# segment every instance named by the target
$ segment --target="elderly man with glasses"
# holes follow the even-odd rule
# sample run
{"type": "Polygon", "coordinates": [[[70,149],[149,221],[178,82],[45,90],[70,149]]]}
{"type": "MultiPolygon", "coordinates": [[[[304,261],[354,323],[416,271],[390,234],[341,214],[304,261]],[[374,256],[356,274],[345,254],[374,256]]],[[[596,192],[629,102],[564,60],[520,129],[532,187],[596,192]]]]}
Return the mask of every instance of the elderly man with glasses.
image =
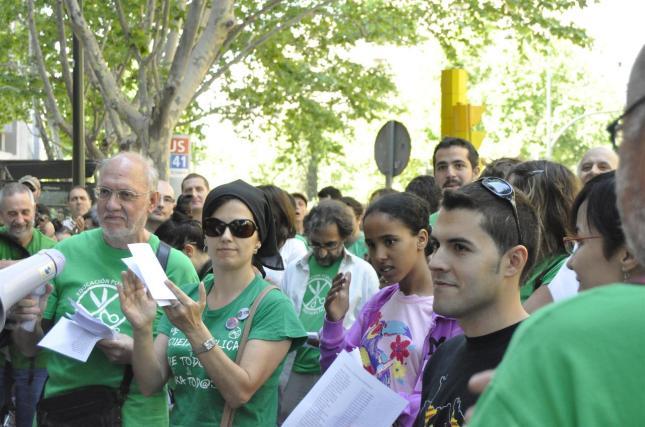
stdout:
{"type": "MultiPolygon", "coordinates": [[[[75,311],[72,303],[77,303],[118,333],[117,340],[100,340],[85,363],[54,353],[49,354],[48,368],[49,376],[45,390],[45,398],[79,392],[80,387],[101,384],[117,389],[124,379],[132,356],[132,329],[120,308],[117,287],[121,285],[121,272],[127,269],[121,259],[131,256],[127,245],[133,243],[149,243],[153,251],[159,250],[160,240],[144,228],[147,218],[158,203],[159,193],[155,191],[157,184],[157,172],[147,159],[136,153],[125,152],[108,159],[101,165],[96,189],[97,209],[100,227],[66,239],[56,246],[66,257],[66,268],[53,282],[53,288],[40,322],[33,333],[21,331],[14,335],[24,353],[29,356],[36,353],[35,344],[49,328],[64,316],[75,311]]],[[[145,398],[132,383],[122,408],[123,425],[168,425],[167,395],[161,392],[145,398]]],[[[173,282],[179,284],[196,283],[198,279],[193,265],[185,255],[173,248],[167,252],[166,273],[173,282]]],[[[40,320],[41,314],[37,308],[38,301],[34,301],[32,306],[23,306],[20,314],[25,319],[40,320]]],[[[69,421],[77,421],[70,410],[69,421]]]]}
{"type": "Polygon", "coordinates": [[[175,191],[168,181],[162,180],[158,180],[157,190],[159,197],[158,202],[153,211],[148,215],[148,219],[146,225],[147,230],[153,233],[157,230],[162,223],[168,220],[172,216],[173,210],[176,204],[175,195],[175,191]]]}
{"type": "Polygon", "coordinates": [[[365,303],[379,290],[379,281],[375,271],[369,263],[347,251],[343,243],[353,234],[354,220],[353,213],[348,206],[341,202],[331,199],[324,199],[304,218],[304,229],[311,251],[302,258],[288,265],[283,278],[282,289],[291,299],[303,325],[310,335],[309,346],[302,347],[297,350],[292,370],[281,401],[280,419],[284,420],[321,376],[320,357],[317,334],[323,325],[325,313],[324,303],[335,276],[339,273],[351,274],[350,307],[343,323],[347,329],[351,326],[365,303]]]}

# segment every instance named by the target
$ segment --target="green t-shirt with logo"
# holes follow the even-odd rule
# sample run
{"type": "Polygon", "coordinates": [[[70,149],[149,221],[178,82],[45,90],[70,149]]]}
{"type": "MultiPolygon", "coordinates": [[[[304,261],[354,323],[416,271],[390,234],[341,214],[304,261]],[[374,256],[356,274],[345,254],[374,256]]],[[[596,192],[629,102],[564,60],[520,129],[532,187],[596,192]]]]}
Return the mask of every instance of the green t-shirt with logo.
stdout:
{"type": "MultiPolygon", "coordinates": [[[[174,378],[174,390],[175,402],[170,417],[170,425],[176,427],[219,426],[225,402],[192,350],[191,346],[184,333],[172,325],[167,317],[163,316],[159,322],[158,333],[168,336],[167,359],[174,378]]],[[[245,321],[253,301],[269,283],[257,275],[239,296],[226,306],[213,310],[205,309],[202,315],[203,321],[218,345],[231,360],[235,360],[245,321]]],[[[306,334],[297,317],[291,301],[280,291],[274,290],[268,293],[257,308],[249,334],[249,340],[281,341],[291,339],[291,350],[303,344],[306,334]]],[[[246,404],[236,409],[234,420],[235,426],[276,425],[278,405],[278,391],[279,377],[283,366],[284,360],[267,380],[254,394],[246,404]]],[[[195,300],[199,299],[198,283],[184,288],[187,294],[195,300]]],[[[204,281],[208,293],[213,287],[213,275],[208,275],[204,281]]]]}
{"type": "MultiPolygon", "coordinates": [[[[317,332],[322,328],[325,314],[324,303],[327,295],[332,285],[332,280],[338,273],[342,259],[340,258],[330,266],[326,267],[320,266],[316,261],[314,256],[310,256],[308,262],[309,270],[309,274],[299,316],[300,320],[306,331],[311,332],[317,332]]],[[[293,371],[297,373],[308,374],[320,374],[320,349],[309,346],[303,346],[296,353],[293,367],[293,371]]]]}
{"type": "MultiPolygon", "coordinates": [[[[87,231],[62,241],[55,247],[64,254],[67,261],[64,271],[53,281],[54,289],[49,299],[43,318],[57,321],[65,314],[71,315],[74,311],[68,299],[78,302],[93,315],[120,333],[132,336],[132,329],[121,310],[116,286],[120,284],[122,271],[127,269],[121,258],[131,257],[129,249],[119,249],[109,246],[103,238],[102,230],[99,228],[87,231]]],[[[54,352],[49,352],[48,370],[49,376],[45,392],[46,397],[88,385],[105,385],[117,388],[122,381],[124,366],[111,363],[100,349],[95,347],[85,364],[54,352]]],[[[127,400],[123,408],[123,426],[161,426],[168,424],[167,394],[162,391],[146,398],[140,393],[135,380],[133,379],[127,400]]],[[[191,261],[182,253],[172,248],[168,261],[166,273],[170,280],[179,285],[198,282],[197,275],[191,261]]],[[[152,234],[148,242],[155,253],[159,245],[159,238],[152,234]]],[[[158,319],[163,311],[159,310],[158,319]]]]}
{"type": "Polygon", "coordinates": [[[357,240],[350,244],[345,246],[348,251],[356,256],[361,259],[366,260],[368,255],[368,250],[367,246],[365,242],[365,234],[361,231],[357,240]]]}
{"type": "MultiPolygon", "coordinates": [[[[46,236],[38,229],[34,228],[32,238],[25,248],[29,255],[33,255],[44,249],[49,249],[56,245],[56,241],[46,236]]],[[[30,358],[25,357],[12,342],[9,346],[9,352],[13,368],[21,369],[30,367],[30,358]]],[[[20,256],[19,251],[5,242],[4,240],[0,240],[0,259],[5,260],[17,260],[20,256]]],[[[45,352],[39,352],[34,362],[34,368],[45,368],[47,363],[47,358],[45,352]]],[[[0,367],[4,366],[5,359],[0,356],[0,367]]],[[[6,227],[0,227],[0,233],[7,233],[6,227]]]]}

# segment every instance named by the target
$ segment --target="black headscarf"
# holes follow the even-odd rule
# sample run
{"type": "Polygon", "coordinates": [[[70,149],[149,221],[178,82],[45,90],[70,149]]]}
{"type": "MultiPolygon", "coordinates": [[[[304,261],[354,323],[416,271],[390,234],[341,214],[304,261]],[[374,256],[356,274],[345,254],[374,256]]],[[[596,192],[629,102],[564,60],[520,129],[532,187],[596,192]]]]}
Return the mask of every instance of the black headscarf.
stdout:
{"type": "Polygon", "coordinates": [[[242,180],[237,180],[227,184],[221,185],[213,189],[208,195],[204,203],[202,220],[209,218],[220,204],[216,202],[223,197],[231,197],[239,200],[245,204],[252,213],[258,230],[261,246],[254,258],[254,263],[257,267],[264,266],[274,270],[284,270],[283,262],[277,247],[275,226],[271,209],[270,204],[264,193],[260,190],[242,180]]]}

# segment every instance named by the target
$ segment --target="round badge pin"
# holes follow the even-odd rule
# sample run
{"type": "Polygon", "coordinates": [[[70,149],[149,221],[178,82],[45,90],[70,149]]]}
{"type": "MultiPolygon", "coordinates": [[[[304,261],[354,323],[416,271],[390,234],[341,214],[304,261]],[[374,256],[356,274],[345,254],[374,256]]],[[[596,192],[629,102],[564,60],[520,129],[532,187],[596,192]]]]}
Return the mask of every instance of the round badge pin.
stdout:
{"type": "Polygon", "coordinates": [[[237,319],[239,319],[241,321],[247,319],[249,316],[249,312],[250,312],[249,308],[241,308],[237,314],[237,319]]]}
{"type": "Polygon", "coordinates": [[[233,317],[229,317],[231,318],[228,318],[225,324],[226,329],[231,330],[238,326],[239,322],[237,318],[233,317]]]}

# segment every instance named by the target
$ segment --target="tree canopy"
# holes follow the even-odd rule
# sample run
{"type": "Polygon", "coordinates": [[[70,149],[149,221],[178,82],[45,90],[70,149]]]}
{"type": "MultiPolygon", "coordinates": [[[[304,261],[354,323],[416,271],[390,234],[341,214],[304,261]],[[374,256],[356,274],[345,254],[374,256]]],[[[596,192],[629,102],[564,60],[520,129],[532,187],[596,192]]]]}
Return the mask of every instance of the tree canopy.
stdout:
{"type": "Polygon", "coordinates": [[[517,40],[518,49],[540,49],[558,38],[585,45],[585,32],[562,20],[562,12],[586,5],[586,1],[558,0],[503,1],[455,0],[432,2],[425,0],[190,0],[109,0],[105,2],[84,2],[82,10],[77,0],[2,0],[3,11],[0,15],[0,54],[7,59],[0,72],[0,120],[5,121],[28,117],[33,110],[50,158],[69,155],[71,131],[71,37],[73,31],[85,47],[87,76],[86,99],[86,148],[89,156],[97,159],[121,148],[139,149],[152,157],[164,176],[167,170],[169,138],[174,133],[199,133],[202,120],[216,113],[242,128],[253,123],[284,142],[280,163],[300,163],[308,173],[308,187],[315,190],[317,168],[330,154],[342,152],[342,138],[351,138],[350,120],[374,120],[397,108],[386,102],[395,89],[387,68],[379,64],[367,66],[350,57],[351,48],[360,43],[413,45],[427,38],[436,39],[450,60],[459,62],[458,54],[476,57],[479,50],[491,43],[494,34],[502,30],[517,40]]]}

